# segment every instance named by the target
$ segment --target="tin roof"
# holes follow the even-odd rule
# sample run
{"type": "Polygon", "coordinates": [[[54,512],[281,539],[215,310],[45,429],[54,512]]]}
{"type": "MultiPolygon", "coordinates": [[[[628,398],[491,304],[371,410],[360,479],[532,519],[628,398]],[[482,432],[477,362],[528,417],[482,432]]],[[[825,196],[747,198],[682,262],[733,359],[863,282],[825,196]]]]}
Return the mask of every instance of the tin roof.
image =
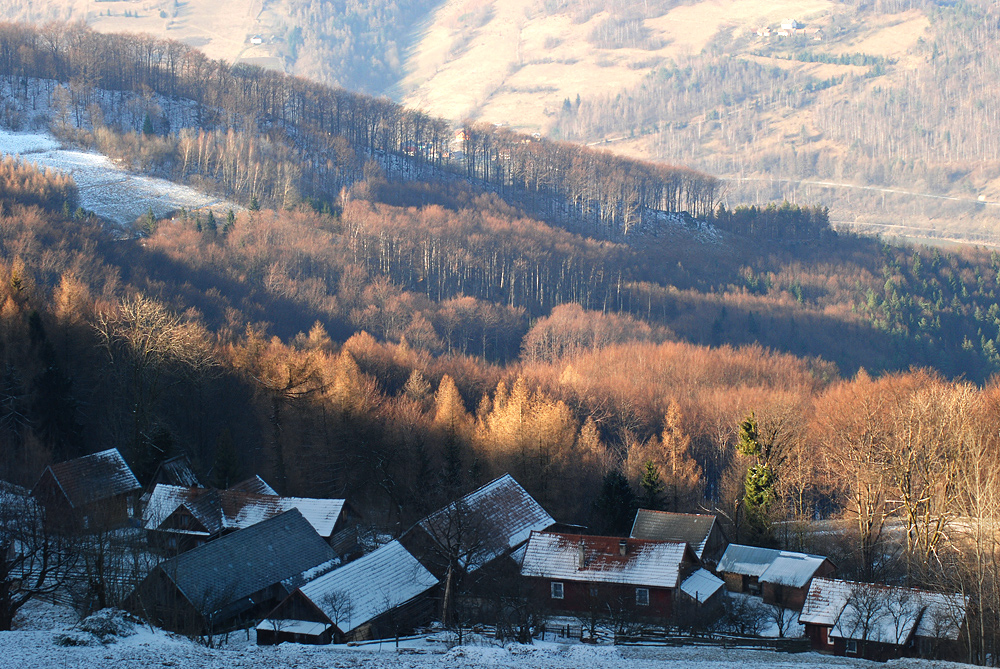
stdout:
{"type": "Polygon", "coordinates": [[[560,533],[532,532],[522,562],[521,575],[528,576],[586,582],[602,582],[665,588],[677,588],[685,561],[696,562],[696,557],[685,542],[660,542],[629,538],[605,537],[560,533]],[[579,566],[581,547],[584,555],[583,567],[579,566]],[[624,556],[621,550],[623,542],[625,546],[624,556]]]}
{"type": "Polygon", "coordinates": [[[47,469],[73,508],[78,508],[90,503],[141,490],[138,481],[117,449],[109,449],[98,453],[51,465],[47,469]]]}
{"type": "Polygon", "coordinates": [[[699,559],[703,556],[706,545],[716,521],[716,516],[708,514],[686,514],[644,509],[638,509],[630,535],[635,538],[663,541],[682,541],[690,544],[699,559]]]}

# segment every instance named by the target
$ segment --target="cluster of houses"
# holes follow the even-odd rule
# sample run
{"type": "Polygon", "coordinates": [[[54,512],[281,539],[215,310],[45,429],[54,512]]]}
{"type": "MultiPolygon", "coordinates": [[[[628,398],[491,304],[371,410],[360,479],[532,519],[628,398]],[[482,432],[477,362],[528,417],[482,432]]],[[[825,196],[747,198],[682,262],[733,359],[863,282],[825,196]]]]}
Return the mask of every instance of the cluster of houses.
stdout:
{"type": "Polygon", "coordinates": [[[806,35],[815,40],[823,40],[823,31],[818,28],[814,28],[810,29],[804,24],[795,19],[783,19],[776,30],[769,26],[763,26],[757,29],[755,34],[759,38],[768,38],[774,35],[781,37],[790,37],[802,35],[806,35]]]}
{"type": "Polygon", "coordinates": [[[814,651],[882,660],[902,656],[946,657],[956,654],[965,621],[966,600],[963,596],[836,580],[836,565],[823,556],[729,543],[716,516],[639,509],[629,537],[593,536],[581,527],[558,524],[509,474],[499,478],[418,521],[400,536],[365,554],[358,541],[358,516],[344,500],[281,497],[258,476],[223,490],[202,487],[185,458],[164,461],[145,493],[117,450],[111,450],[46,468],[32,494],[65,523],[85,529],[125,522],[142,523],[150,548],[165,557],[137,586],[124,603],[128,609],[167,629],[197,636],[255,624],[259,645],[286,642],[322,644],[399,636],[432,622],[482,621],[515,599],[544,614],[573,616],[614,615],[654,624],[666,624],[679,618],[707,620],[721,617],[727,597],[754,597],[783,610],[796,610],[814,651]]]}

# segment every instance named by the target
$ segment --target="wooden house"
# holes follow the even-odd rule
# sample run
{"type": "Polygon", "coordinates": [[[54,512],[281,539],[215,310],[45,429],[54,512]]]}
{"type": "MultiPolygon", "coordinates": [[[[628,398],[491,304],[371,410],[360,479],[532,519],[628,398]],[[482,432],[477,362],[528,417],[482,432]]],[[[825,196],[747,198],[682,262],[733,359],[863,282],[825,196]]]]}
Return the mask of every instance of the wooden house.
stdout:
{"type": "Polygon", "coordinates": [[[234,627],[240,621],[258,619],[277,605],[286,594],[281,582],[334,559],[334,552],[296,508],[193,549],[157,565],[125,601],[126,609],[166,629],[187,634],[213,633],[234,627]]]}
{"type": "Polygon", "coordinates": [[[110,449],[102,452],[47,466],[32,490],[32,495],[44,506],[49,527],[62,531],[89,531],[121,527],[135,516],[141,489],[139,482],[117,449],[110,449]]]}
{"type": "Polygon", "coordinates": [[[830,654],[881,661],[902,657],[917,657],[952,660],[961,658],[960,638],[964,628],[968,600],[960,594],[937,593],[902,587],[853,582],[833,579],[815,578],[812,582],[799,619],[804,626],[813,650],[830,654]]]}
{"type": "Polygon", "coordinates": [[[335,541],[336,535],[347,528],[351,516],[344,499],[328,499],[283,497],[231,489],[225,490],[183,487],[160,484],[153,489],[143,513],[143,525],[148,534],[150,545],[169,552],[183,552],[223,535],[246,528],[292,509],[297,509],[327,543],[337,543],[339,548],[350,549],[342,539],[335,541]]]}
{"type": "Polygon", "coordinates": [[[644,509],[638,509],[631,532],[633,538],[661,541],[687,542],[701,561],[712,566],[718,563],[728,544],[728,540],[715,515],[709,514],[698,514],[676,513],[644,509]]]}
{"type": "Polygon", "coordinates": [[[179,455],[163,461],[158,465],[148,485],[148,489],[153,489],[156,485],[161,484],[192,488],[202,487],[187,455],[179,455]]]}
{"type": "Polygon", "coordinates": [[[439,582],[398,541],[394,541],[357,560],[314,578],[291,592],[257,627],[257,642],[261,645],[275,644],[287,641],[314,644],[383,638],[409,633],[416,627],[430,622],[436,609],[428,593],[439,582]]]}
{"type": "Polygon", "coordinates": [[[698,567],[697,557],[688,544],[681,542],[664,542],[627,538],[593,536],[548,532],[533,532],[525,550],[521,570],[522,576],[532,581],[535,597],[551,610],[568,613],[581,613],[609,609],[642,619],[668,619],[673,616],[680,586],[698,567]]]}
{"type": "Polygon", "coordinates": [[[801,610],[811,581],[815,577],[827,577],[835,575],[837,569],[827,557],[759,547],[730,544],[718,564],[717,570],[725,581],[727,589],[734,592],[744,592],[761,596],[765,603],[780,605],[795,610],[801,610]]]}

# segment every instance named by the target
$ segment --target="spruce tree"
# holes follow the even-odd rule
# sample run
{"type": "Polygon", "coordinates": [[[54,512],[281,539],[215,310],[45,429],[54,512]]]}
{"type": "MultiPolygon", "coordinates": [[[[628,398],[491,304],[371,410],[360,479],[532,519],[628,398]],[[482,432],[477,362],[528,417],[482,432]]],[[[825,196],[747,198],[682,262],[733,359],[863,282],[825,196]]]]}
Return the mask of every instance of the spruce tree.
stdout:
{"type": "Polygon", "coordinates": [[[653,461],[649,460],[645,464],[642,478],[640,482],[640,486],[642,490],[641,503],[641,507],[647,509],[659,510],[662,504],[661,497],[664,490],[664,486],[657,467],[653,461]]]}

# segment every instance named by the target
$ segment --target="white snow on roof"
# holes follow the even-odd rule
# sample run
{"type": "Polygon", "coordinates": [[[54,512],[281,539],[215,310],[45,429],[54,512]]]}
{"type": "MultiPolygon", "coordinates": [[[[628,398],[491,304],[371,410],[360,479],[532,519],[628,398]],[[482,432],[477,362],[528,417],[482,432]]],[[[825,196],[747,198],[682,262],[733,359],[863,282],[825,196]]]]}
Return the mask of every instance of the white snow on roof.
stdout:
{"type": "Polygon", "coordinates": [[[723,573],[731,573],[757,577],[762,581],[795,587],[803,587],[826,559],[822,556],[735,544],[730,544],[724,554],[718,565],[718,572],[723,573]]]}
{"type": "Polygon", "coordinates": [[[224,517],[224,524],[226,528],[242,529],[294,508],[298,510],[323,538],[331,536],[345,503],[345,499],[332,499],[261,496],[261,500],[256,500],[240,505],[231,516],[226,503],[228,497],[243,497],[238,493],[230,493],[226,491],[222,493],[223,505],[227,512],[224,517]]]}
{"type": "Polygon", "coordinates": [[[270,619],[266,619],[256,626],[256,630],[275,631],[306,635],[318,636],[330,629],[331,625],[325,623],[310,621],[283,619],[278,620],[270,619]]]}
{"type": "Polygon", "coordinates": [[[957,640],[965,617],[967,601],[961,594],[936,593],[903,587],[818,578],[813,580],[799,619],[803,623],[831,626],[831,637],[882,642],[892,644],[903,644],[914,634],[922,637],[957,640]]]}
{"type": "Polygon", "coordinates": [[[799,617],[799,622],[820,625],[833,626],[844,607],[850,594],[853,582],[834,579],[815,578],[812,582],[799,617]]]}
{"type": "Polygon", "coordinates": [[[437,584],[438,580],[419,563],[398,541],[394,541],[361,558],[314,580],[301,587],[300,592],[319,608],[342,632],[346,633],[382,614],[407,602],[437,584]],[[340,611],[335,610],[340,603],[340,611]],[[335,603],[335,598],[342,600],[335,603]]]}
{"type": "Polygon", "coordinates": [[[716,593],[724,585],[724,581],[720,579],[704,569],[699,569],[681,583],[681,590],[688,595],[700,603],[704,603],[716,593]]]}
{"type": "Polygon", "coordinates": [[[645,540],[536,532],[531,535],[525,553],[521,571],[522,575],[571,581],[602,582],[669,588],[677,586],[688,547],[686,543],[649,541],[645,540]],[[584,551],[584,568],[579,567],[579,555],[581,543],[584,551]],[[621,556],[619,548],[622,541],[626,541],[626,554],[621,556]]]}
{"type": "Polygon", "coordinates": [[[165,484],[157,484],[150,494],[142,515],[143,527],[148,530],[156,529],[182,504],[188,499],[190,488],[165,484]]]}
{"type": "Polygon", "coordinates": [[[432,537],[447,544],[445,536],[455,531],[454,515],[458,513],[463,516],[463,531],[477,545],[466,547],[469,555],[463,555],[461,560],[467,571],[472,572],[528,540],[532,532],[547,529],[556,522],[508,473],[471,493],[420,521],[419,525],[432,537]]]}
{"type": "Polygon", "coordinates": [[[782,552],[768,567],[758,580],[764,582],[798,588],[804,587],[818,570],[826,559],[825,557],[796,553],[782,552]]]}

